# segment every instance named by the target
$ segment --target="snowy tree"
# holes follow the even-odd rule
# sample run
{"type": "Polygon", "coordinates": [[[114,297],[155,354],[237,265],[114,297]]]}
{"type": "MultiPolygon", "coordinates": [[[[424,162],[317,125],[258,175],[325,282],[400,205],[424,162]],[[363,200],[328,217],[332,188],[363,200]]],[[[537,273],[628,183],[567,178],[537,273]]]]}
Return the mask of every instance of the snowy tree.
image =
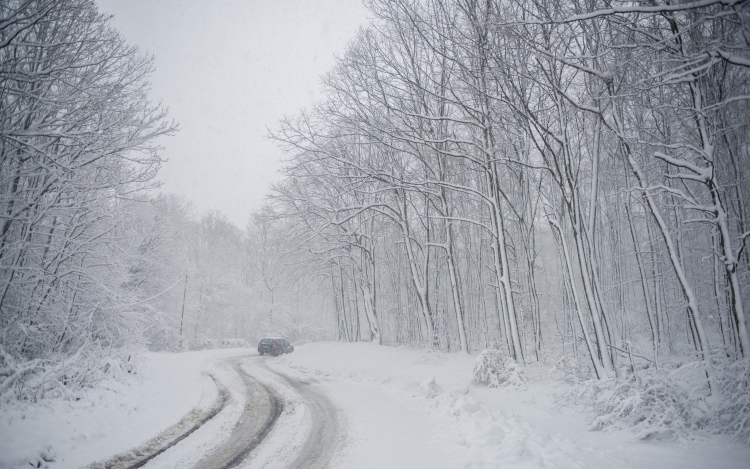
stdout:
{"type": "Polygon", "coordinates": [[[68,356],[80,361],[95,351],[142,341],[143,316],[123,284],[127,282],[127,269],[118,254],[117,230],[125,207],[136,192],[151,185],[160,163],[153,138],[169,133],[176,127],[165,120],[165,110],[148,102],[146,79],[152,68],[152,60],[127,45],[90,2],[77,0],[5,1],[0,7],[0,208],[2,215],[0,234],[0,284],[1,390],[37,396],[61,383],[80,384],[97,376],[86,369],[67,371],[55,365],[68,356]],[[46,368],[49,384],[26,379],[26,374],[46,368]]]}

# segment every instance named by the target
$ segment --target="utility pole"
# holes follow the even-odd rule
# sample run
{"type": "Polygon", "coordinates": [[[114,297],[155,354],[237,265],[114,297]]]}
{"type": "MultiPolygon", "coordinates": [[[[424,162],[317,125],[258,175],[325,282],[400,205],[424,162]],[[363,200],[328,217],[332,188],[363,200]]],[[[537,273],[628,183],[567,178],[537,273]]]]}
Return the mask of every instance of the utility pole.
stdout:
{"type": "Polygon", "coordinates": [[[188,275],[186,272],[185,278],[185,282],[183,294],[183,298],[181,316],[180,330],[181,342],[182,342],[183,329],[184,313],[185,306],[186,292],[188,279],[188,275]]]}

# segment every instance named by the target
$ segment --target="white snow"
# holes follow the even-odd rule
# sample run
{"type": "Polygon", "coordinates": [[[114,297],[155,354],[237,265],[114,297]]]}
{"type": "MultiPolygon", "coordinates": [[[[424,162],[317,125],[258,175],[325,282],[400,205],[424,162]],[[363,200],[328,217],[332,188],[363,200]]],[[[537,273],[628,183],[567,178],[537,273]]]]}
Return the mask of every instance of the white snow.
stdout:
{"type": "MultiPolygon", "coordinates": [[[[234,349],[234,351],[228,350],[214,350],[199,353],[201,369],[210,373],[229,393],[229,398],[226,406],[220,413],[193,432],[189,437],[183,440],[173,447],[153,459],[145,466],[151,469],[192,467],[206,455],[219,446],[230,437],[233,429],[241,417],[246,403],[246,397],[245,384],[232,365],[226,358],[240,357],[255,353],[250,349],[234,349]]],[[[199,405],[209,405],[213,400],[214,392],[211,399],[202,399],[199,405]]]]}
{"type": "MultiPolygon", "coordinates": [[[[331,466],[339,468],[569,468],[744,468],[750,466],[750,449],[717,437],[697,439],[686,446],[664,441],[637,441],[627,429],[607,432],[589,431],[590,418],[584,409],[556,403],[553,395],[570,385],[551,377],[547,366],[531,365],[526,368],[527,387],[486,388],[470,384],[476,356],[380,346],[364,343],[314,343],[296,347],[294,354],[264,360],[269,367],[292,376],[315,380],[342,411],[346,433],[331,466]]],[[[18,404],[4,407],[0,420],[0,468],[28,467],[44,454],[43,468],[77,468],[102,460],[145,442],[177,421],[194,407],[209,407],[217,395],[217,388],[204,372],[210,372],[232,396],[226,408],[216,417],[173,448],[148,463],[147,468],[189,467],[229,436],[244,407],[244,384],[225,358],[255,353],[250,349],[239,349],[171,354],[146,354],[141,381],[125,385],[111,382],[104,388],[89,391],[81,401],[50,401],[39,404],[18,404]]],[[[285,401],[285,412],[265,442],[253,454],[246,467],[283,467],[277,456],[285,450],[291,462],[295,447],[301,446],[311,425],[300,398],[278,378],[260,368],[244,364],[249,373],[276,389],[285,401]]]]}
{"type": "Polygon", "coordinates": [[[145,353],[139,379],[127,384],[112,382],[105,383],[99,388],[87,391],[80,401],[53,400],[32,404],[19,403],[3,407],[0,417],[0,468],[29,468],[30,463],[52,468],[78,468],[110,457],[146,442],[173,424],[198,405],[209,405],[216,394],[214,384],[201,373],[216,358],[248,353],[248,349],[236,349],[205,352],[169,353],[145,353]]]}
{"type": "Polygon", "coordinates": [[[283,411],[262,444],[251,453],[249,459],[239,468],[246,469],[283,469],[295,461],[297,451],[302,448],[312,428],[311,416],[306,410],[300,396],[279,378],[275,375],[260,368],[243,366],[243,370],[247,370],[256,379],[266,385],[271,386],[283,402],[284,407],[283,411]]]}
{"type": "Polygon", "coordinates": [[[554,400],[554,393],[563,391],[568,385],[551,377],[547,366],[531,365],[526,368],[527,389],[512,386],[491,388],[469,385],[476,356],[381,346],[364,343],[314,343],[297,347],[294,353],[271,362],[279,371],[294,372],[317,378],[343,409],[349,420],[350,437],[337,467],[482,468],[673,468],[745,468],[750,466],[750,449],[731,443],[720,437],[699,439],[686,445],[662,441],[638,441],[629,430],[607,432],[591,431],[589,427],[590,418],[582,408],[561,405],[554,400]]]}

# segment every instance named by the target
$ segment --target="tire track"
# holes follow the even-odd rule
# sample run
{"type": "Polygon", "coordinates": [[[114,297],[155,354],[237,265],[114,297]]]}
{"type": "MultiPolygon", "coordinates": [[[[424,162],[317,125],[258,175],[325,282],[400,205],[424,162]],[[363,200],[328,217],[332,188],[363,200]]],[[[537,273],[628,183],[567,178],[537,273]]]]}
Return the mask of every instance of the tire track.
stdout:
{"type": "Polygon", "coordinates": [[[229,440],[213,451],[197,465],[195,469],[229,469],[244,461],[247,457],[263,440],[271,430],[283,411],[283,405],[281,401],[271,388],[254,379],[240,369],[240,360],[234,360],[233,367],[242,378],[245,384],[247,394],[245,407],[239,421],[231,433],[229,440]]]}
{"type": "MultiPolygon", "coordinates": [[[[341,428],[338,411],[327,396],[310,381],[292,378],[266,366],[265,359],[252,360],[253,364],[274,377],[267,385],[265,380],[257,379],[241,369],[241,363],[251,357],[244,356],[229,360],[229,364],[241,378],[245,386],[245,406],[228,439],[210,452],[195,465],[193,469],[231,469],[246,461],[254,450],[259,447],[273,429],[284,410],[282,395],[287,391],[273,391],[276,386],[298,395],[290,402],[301,402],[310,413],[312,427],[297,455],[287,455],[284,460],[293,460],[288,469],[320,469],[328,467],[341,439],[341,428]]],[[[90,469],[138,469],[182,441],[225,409],[230,401],[230,393],[213,375],[209,374],[218,389],[218,397],[210,409],[202,411],[195,409],[185,416],[182,420],[143,445],[118,455],[102,463],[91,464],[90,469]]],[[[284,432],[273,438],[278,439],[284,432]]]]}
{"type": "Polygon", "coordinates": [[[91,465],[89,469],[137,469],[142,467],[150,461],[182,441],[214,417],[226,407],[229,398],[229,394],[225,387],[219,384],[218,380],[213,375],[207,374],[218,388],[218,396],[213,405],[207,410],[194,409],[190,412],[177,423],[144,444],[138,447],[117,455],[104,462],[98,462],[91,465]]]}
{"type": "Polygon", "coordinates": [[[288,469],[320,469],[327,468],[338,447],[341,437],[342,426],[339,417],[338,411],[326,394],[314,386],[315,381],[302,380],[294,379],[275,370],[271,369],[263,362],[262,367],[279,378],[299,395],[310,412],[312,420],[312,429],[300,452],[288,469]]]}

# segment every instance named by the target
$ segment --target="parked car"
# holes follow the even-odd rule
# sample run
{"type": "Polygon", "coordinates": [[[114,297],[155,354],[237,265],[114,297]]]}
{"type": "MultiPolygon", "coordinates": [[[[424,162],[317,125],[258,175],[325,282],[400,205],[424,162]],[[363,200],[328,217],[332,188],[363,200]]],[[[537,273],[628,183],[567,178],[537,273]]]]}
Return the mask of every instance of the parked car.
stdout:
{"type": "Polygon", "coordinates": [[[281,338],[263,338],[258,344],[258,352],[261,356],[267,353],[274,356],[278,356],[285,353],[290,353],[294,351],[294,347],[285,339],[281,338]]]}

